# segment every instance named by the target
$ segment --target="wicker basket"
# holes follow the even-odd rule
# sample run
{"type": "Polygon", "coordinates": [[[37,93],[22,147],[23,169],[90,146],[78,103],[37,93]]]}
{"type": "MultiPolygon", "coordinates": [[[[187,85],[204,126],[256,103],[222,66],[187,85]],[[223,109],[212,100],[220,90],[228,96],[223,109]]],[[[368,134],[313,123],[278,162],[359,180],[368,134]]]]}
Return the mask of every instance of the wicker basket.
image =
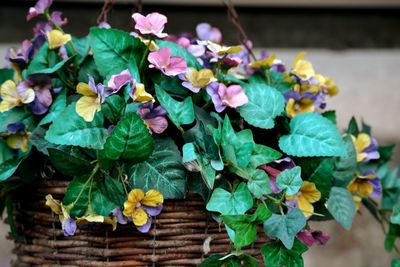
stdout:
{"type": "MultiPolygon", "coordinates": [[[[139,233],[132,224],[124,225],[118,225],[117,231],[113,231],[109,225],[80,225],[74,237],[64,237],[58,218],[44,204],[44,198],[46,194],[51,194],[58,199],[62,199],[69,181],[57,180],[43,180],[33,187],[37,192],[25,193],[16,206],[16,220],[22,240],[16,243],[14,251],[18,258],[12,266],[67,266],[71,267],[86,266],[106,266],[110,267],[131,266],[194,266],[200,263],[202,259],[214,253],[226,253],[231,247],[229,239],[223,227],[215,222],[204,209],[204,203],[201,198],[190,194],[186,200],[167,200],[161,214],[155,219],[152,228],[148,234],[139,233]]],[[[259,235],[260,237],[253,247],[242,250],[260,259],[260,246],[267,241],[265,235],[259,235]]]]}

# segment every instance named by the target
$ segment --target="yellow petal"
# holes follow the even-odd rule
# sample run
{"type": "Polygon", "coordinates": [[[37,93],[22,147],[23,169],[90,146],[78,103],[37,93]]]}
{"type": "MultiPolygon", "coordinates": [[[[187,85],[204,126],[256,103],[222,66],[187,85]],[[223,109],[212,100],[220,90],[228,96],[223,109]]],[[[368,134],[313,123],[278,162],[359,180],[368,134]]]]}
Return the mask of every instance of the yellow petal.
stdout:
{"type": "Polygon", "coordinates": [[[143,103],[151,101],[155,101],[152,95],[146,92],[145,89],[144,84],[138,83],[137,83],[135,87],[135,91],[133,97],[133,101],[143,103]]]}
{"type": "Polygon", "coordinates": [[[148,216],[146,212],[141,208],[137,208],[132,216],[134,224],[137,226],[142,226],[147,223],[148,219],[148,216]]]}
{"type": "Polygon", "coordinates": [[[247,65],[251,68],[271,67],[273,64],[275,59],[275,55],[273,52],[269,57],[262,60],[251,62],[253,63],[251,63],[247,65]]]}
{"type": "Polygon", "coordinates": [[[348,190],[352,193],[356,193],[358,190],[358,185],[357,180],[355,177],[347,187],[348,190]]]}
{"type": "Polygon", "coordinates": [[[51,196],[53,195],[48,194],[45,198],[46,200],[45,205],[49,207],[53,212],[57,214],[61,214],[62,210],[61,209],[61,205],[60,201],[56,200],[51,196]]]}
{"type": "Polygon", "coordinates": [[[311,216],[313,214],[314,210],[313,205],[309,202],[301,195],[299,197],[298,195],[297,202],[298,208],[302,211],[304,216],[307,217],[311,216]]]}
{"type": "Polygon", "coordinates": [[[7,111],[15,107],[16,105],[12,102],[5,101],[3,100],[0,104],[0,112],[2,113],[7,111]]]}
{"type": "Polygon", "coordinates": [[[153,189],[146,192],[145,196],[141,202],[144,205],[154,207],[158,206],[163,203],[164,199],[162,194],[158,191],[153,189]]]}
{"type": "Polygon", "coordinates": [[[22,103],[27,104],[33,102],[33,101],[35,98],[35,94],[33,89],[30,88],[25,91],[23,97],[22,95],[20,99],[22,103]]]}
{"type": "Polygon", "coordinates": [[[295,117],[296,116],[296,112],[294,108],[295,103],[295,99],[291,98],[290,98],[287,103],[286,106],[286,111],[287,115],[291,117],[295,117]]]}
{"type": "Polygon", "coordinates": [[[4,112],[17,106],[20,104],[19,97],[18,93],[16,89],[16,84],[11,80],[7,80],[2,84],[0,89],[0,93],[2,100],[0,104],[0,112],[4,112]]]}
{"type": "Polygon", "coordinates": [[[305,52],[300,52],[296,57],[292,65],[292,70],[291,72],[300,77],[304,79],[308,79],[316,75],[313,67],[311,62],[308,61],[303,59],[305,52]]]}
{"type": "Polygon", "coordinates": [[[372,194],[374,189],[373,188],[373,187],[369,182],[364,180],[358,184],[358,188],[360,195],[367,197],[368,196],[372,194]]]}
{"type": "Polygon", "coordinates": [[[358,153],[360,153],[366,148],[371,145],[371,139],[369,135],[365,133],[360,133],[355,140],[355,146],[358,153]]]}
{"type": "Polygon", "coordinates": [[[58,48],[67,43],[70,41],[71,41],[71,35],[69,34],[65,34],[58,30],[55,29],[46,33],[49,45],[49,49],[53,50],[54,49],[58,48]]]}
{"type": "Polygon", "coordinates": [[[306,201],[310,203],[314,203],[320,200],[321,196],[321,194],[316,187],[317,186],[313,183],[308,181],[304,181],[302,186],[300,190],[301,194],[301,197],[305,199],[306,201]]]}
{"type": "Polygon", "coordinates": [[[112,218],[104,218],[104,223],[112,225],[112,229],[114,232],[117,228],[117,220],[114,216],[114,218],[110,219],[112,218]]]}
{"type": "Polygon", "coordinates": [[[13,149],[20,149],[22,146],[23,141],[22,139],[22,135],[18,134],[13,134],[9,136],[6,141],[8,146],[13,149]]]}
{"type": "Polygon", "coordinates": [[[357,211],[359,208],[360,208],[362,199],[360,196],[353,195],[353,200],[356,206],[357,211]]]}
{"type": "Polygon", "coordinates": [[[92,121],[94,117],[96,112],[101,110],[101,106],[98,102],[98,98],[97,97],[87,96],[83,96],[77,101],[76,106],[76,111],[78,115],[82,117],[85,121],[90,122],[92,121]]]}
{"type": "Polygon", "coordinates": [[[91,90],[90,86],[88,84],[81,82],[79,82],[76,87],[77,92],[85,96],[97,96],[97,94],[91,90]]]}

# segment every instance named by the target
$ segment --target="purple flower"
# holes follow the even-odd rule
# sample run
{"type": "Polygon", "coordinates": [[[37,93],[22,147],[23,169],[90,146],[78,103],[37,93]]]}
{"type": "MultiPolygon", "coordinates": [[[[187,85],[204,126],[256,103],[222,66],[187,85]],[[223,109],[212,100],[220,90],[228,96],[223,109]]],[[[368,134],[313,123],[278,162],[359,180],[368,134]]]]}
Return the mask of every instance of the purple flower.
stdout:
{"type": "Polygon", "coordinates": [[[28,77],[25,81],[20,83],[17,87],[18,90],[25,90],[30,88],[34,90],[35,94],[35,98],[33,102],[29,104],[29,106],[33,113],[37,115],[41,115],[47,112],[48,109],[52,103],[53,99],[50,91],[51,87],[51,77],[44,75],[37,75],[28,77]]]}
{"type": "Polygon", "coordinates": [[[375,179],[369,180],[368,181],[372,186],[373,187],[373,191],[370,195],[371,198],[377,198],[382,194],[382,190],[383,190],[381,182],[379,178],[377,176],[375,179]]]}
{"type": "Polygon", "coordinates": [[[145,122],[145,123],[148,127],[150,131],[155,133],[160,134],[166,130],[168,126],[168,122],[166,118],[167,111],[161,106],[154,108],[152,102],[148,102],[139,106],[138,111],[139,117],[140,115],[145,122]]]}
{"type": "Polygon", "coordinates": [[[279,160],[276,160],[271,163],[267,165],[265,165],[259,166],[259,168],[265,171],[268,175],[270,179],[270,184],[274,193],[279,193],[281,190],[277,187],[276,183],[276,179],[279,174],[284,170],[293,168],[296,166],[294,162],[291,158],[287,157],[284,158],[279,160]]]}
{"type": "Polygon", "coordinates": [[[113,209],[111,213],[112,213],[112,215],[116,218],[118,223],[121,224],[127,224],[127,219],[123,214],[120,208],[117,208],[113,209]]]}
{"type": "Polygon", "coordinates": [[[128,69],[124,70],[118,74],[112,75],[107,85],[107,89],[108,89],[107,93],[109,94],[113,94],[118,92],[123,87],[129,83],[131,84],[131,88],[135,87],[134,86],[134,81],[129,71],[128,69]]]}
{"type": "Polygon", "coordinates": [[[24,123],[20,122],[14,122],[16,123],[11,123],[7,125],[7,132],[13,134],[22,133],[26,132],[26,125],[24,123]]]}
{"type": "Polygon", "coordinates": [[[150,229],[152,224],[152,220],[150,216],[147,221],[144,225],[140,226],[136,226],[136,227],[141,233],[145,233],[149,232],[150,229]]]}
{"type": "Polygon", "coordinates": [[[316,245],[320,245],[318,246],[324,245],[329,241],[330,237],[330,235],[328,233],[320,231],[314,231],[304,230],[304,229],[300,231],[296,236],[299,240],[305,244],[310,247],[311,246],[315,244],[316,245]]]}
{"type": "Polygon", "coordinates": [[[53,1],[51,0],[38,0],[35,5],[34,7],[30,7],[28,14],[26,18],[28,21],[41,14],[44,14],[45,10],[49,8],[51,5],[53,1]]]}
{"type": "Polygon", "coordinates": [[[68,19],[66,18],[62,19],[62,12],[58,11],[55,11],[51,13],[51,16],[52,22],[59,26],[62,26],[68,23],[68,19]]]}
{"type": "Polygon", "coordinates": [[[378,151],[378,143],[376,139],[372,137],[371,138],[371,143],[368,147],[363,150],[363,152],[367,154],[366,159],[365,157],[364,161],[368,161],[374,159],[379,159],[380,155],[378,151]]]}
{"type": "Polygon", "coordinates": [[[197,25],[196,30],[197,35],[200,40],[211,41],[217,43],[221,43],[222,39],[222,35],[219,29],[215,27],[212,27],[210,24],[206,23],[201,23],[197,25]]]}
{"type": "Polygon", "coordinates": [[[206,89],[208,94],[210,95],[214,104],[216,111],[220,113],[227,107],[236,108],[245,104],[249,101],[243,90],[241,86],[237,85],[232,85],[227,87],[225,84],[221,83],[214,82],[209,84],[206,89]]]}
{"type": "Polygon", "coordinates": [[[68,217],[69,218],[63,221],[62,222],[62,228],[65,236],[73,236],[75,234],[77,227],[76,223],[72,218],[68,217]]]}

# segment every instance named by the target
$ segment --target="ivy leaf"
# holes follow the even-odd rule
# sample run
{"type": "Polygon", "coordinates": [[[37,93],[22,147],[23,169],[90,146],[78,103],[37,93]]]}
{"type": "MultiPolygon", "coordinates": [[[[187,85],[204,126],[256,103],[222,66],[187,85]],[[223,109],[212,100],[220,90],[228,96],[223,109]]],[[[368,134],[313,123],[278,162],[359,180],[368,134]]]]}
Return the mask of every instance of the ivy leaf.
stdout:
{"type": "Polygon", "coordinates": [[[92,76],[96,82],[99,82],[101,79],[100,74],[97,69],[95,62],[92,56],[88,56],[82,63],[80,66],[78,74],[78,80],[85,83],[88,83],[89,79],[89,76],[92,76]]]}
{"type": "Polygon", "coordinates": [[[381,202],[382,209],[388,210],[392,209],[395,204],[398,203],[398,199],[400,194],[400,180],[398,177],[398,173],[399,169],[397,168],[396,168],[391,171],[390,172],[388,167],[387,172],[387,173],[386,173],[381,180],[382,185],[383,189],[382,200],[382,204],[381,202]]]}
{"type": "Polygon", "coordinates": [[[109,216],[112,210],[118,206],[110,200],[98,187],[97,183],[96,182],[92,189],[92,192],[91,197],[92,203],[90,203],[96,214],[104,216],[109,216]]]}
{"type": "Polygon", "coordinates": [[[136,162],[139,162],[147,159],[151,154],[154,148],[153,140],[143,120],[135,113],[129,114],[119,122],[109,137],[108,137],[101,155],[109,159],[116,160],[120,159],[129,160],[136,162]]]}
{"type": "Polygon", "coordinates": [[[331,187],[332,189],[333,183],[333,175],[332,177],[333,169],[332,162],[330,158],[326,159],[323,159],[321,162],[311,175],[308,180],[316,185],[317,189],[321,192],[321,199],[325,199],[328,198],[331,187]]]}
{"type": "Polygon", "coordinates": [[[52,148],[48,148],[49,157],[51,162],[56,169],[58,171],[65,175],[72,176],[80,175],[85,174],[91,172],[90,163],[80,151],[76,148],[72,147],[62,149],[52,148]]]}
{"type": "Polygon", "coordinates": [[[259,266],[259,263],[257,259],[249,255],[241,253],[240,255],[237,255],[233,253],[224,256],[223,255],[217,254],[212,255],[200,263],[197,267],[255,267],[259,266]]]}
{"type": "Polygon", "coordinates": [[[238,111],[245,121],[251,125],[265,129],[269,129],[273,128],[275,124],[274,119],[284,111],[285,103],[283,95],[278,91],[274,88],[267,85],[264,81],[260,81],[259,78],[249,78],[249,82],[243,86],[245,93],[249,100],[249,102],[242,106],[237,109],[238,111]]]}
{"type": "Polygon", "coordinates": [[[76,113],[75,109],[76,103],[72,103],[65,109],[57,119],[55,119],[47,132],[45,137],[49,142],[60,145],[70,145],[96,149],[102,149],[106,139],[107,131],[103,126],[104,119],[101,113],[96,114],[92,122],[86,122],[76,113]]]}
{"type": "Polygon", "coordinates": [[[270,163],[271,162],[280,158],[282,155],[281,153],[267,146],[256,144],[254,147],[252,154],[250,158],[249,166],[254,169],[261,165],[270,163]]]}
{"type": "Polygon", "coordinates": [[[158,40],[157,39],[156,44],[161,48],[167,47],[171,49],[171,55],[174,56],[178,56],[184,59],[185,60],[188,67],[193,67],[199,70],[200,69],[202,68],[196,57],[195,57],[183,47],[172,42],[164,40],[158,40]]]}
{"type": "Polygon", "coordinates": [[[40,121],[39,125],[43,125],[51,122],[58,118],[65,109],[67,104],[66,97],[66,90],[64,89],[59,93],[50,107],[49,111],[45,117],[40,121]]]}
{"type": "Polygon", "coordinates": [[[348,135],[343,138],[347,152],[346,156],[339,157],[335,159],[334,166],[333,176],[336,178],[334,182],[336,186],[342,187],[346,187],[352,180],[357,170],[357,160],[356,151],[351,137],[352,136],[348,135]]]}
{"type": "Polygon", "coordinates": [[[164,138],[162,139],[155,139],[155,148],[150,158],[143,162],[131,166],[127,172],[132,188],[140,188],[146,191],[152,189],[158,190],[163,194],[166,199],[181,199],[185,198],[187,185],[185,168],[182,163],[182,158],[178,149],[173,140],[169,138],[164,138]]]}
{"type": "Polygon", "coordinates": [[[251,175],[251,179],[249,180],[247,184],[248,188],[253,195],[257,198],[261,198],[264,194],[265,195],[272,193],[272,190],[270,184],[268,175],[264,171],[256,169],[252,171],[251,175]]]}
{"type": "Polygon", "coordinates": [[[393,249],[396,243],[397,238],[400,237],[400,225],[389,223],[389,229],[386,235],[385,240],[385,250],[389,252],[391,252],[393,249]]]}
{"type": "Polygon", "coordinates": [[[347,189],[338,187],[332,187],[327,204],[327,208],[336,221],[340,223],[346,230],[350,230],[356,212],[356,208],[351,194],[347,189]]]}
{"type": "Polygon", "coordinates": [[[138,67],[139,62],[145,53],[146,46],[137,38],[130,35],[126,32],[114,29],[102,29],[94,27],[90,29],[89,42],[93,52],[93,57],[99,72],[104,78],[108,79],[111,75],[119,73],[127,68],[133,77],[139,82],[140,78],[138,67]]]}
{"type": "Polygon", "coordinates": [[[275,237],[281,240],[284,245],[287,249],[292,249],[296,234],[302,229],[303,229],[306,224],[306,219],[301,211],[297,208],[293,208],[285,215],[281,215],[273,214],[269,219],[264,222],[264,230],[268,236],[275,237]]]}
{"type": "Polygon", "coordinates": [[[329,120],[335,125],[337,124],[336,113],[337,112],[333,110],[329,110],[327,111],[326,111],[322,113],[321,114],[321,115],[329,120]]]}
{"type": "Polygon", "coordinates": [[[302,258],[302,254],[308,250],[308,247],[300,241],[296,239],[292,248],[288,249],[280,242],[275,242],[269,243],[265,245],[261,248],[261,254],[263,255],[265,264],[266,267],[279,267],[283,266],[288,267],[304,267],[304,262],[302,258]]]}
{"type": "Polygon", "coordinates": [[[393,211],[391,216],[390,221],[392,224],[399,224],[400,226],[400,203],[398,203],[393,207],[393,211]]]}
{"type": "Polygon", "coordinates": [[[231,193],[221,188],[216,188],[213,192],[209,201],[206,207],[208,211],[218,212],[224,215],[241,215],[250,209],[253,205],[253,199],[245,183],[240,183],[236,189],[233,193],[231,193]]]}
{"type": "Polygon", "coordinates": [[[80,217],[84,216],[86,212],[89,205],[89,187],[87,183],[90,175],[84,175],[78,176],[73,178],[73,179],[69,184],[65,193],[63,202],[65,206],[75,203],[70,213],[71,217],[80,217]],[[78,195],[80,196],[78,200],[78,195]]]}
{"type": "Polygon", "coordinates": [[[171,97],[171,96],[158,86],[156,84],[156,93],[157,99],[160,103],[168,112],[168,116],[171,120],[179,129],[181,125],[191,124],[195,118],[192,100],[192,97],[188,97],[182,102],[177,101],[171,97]]]}
{"type": "Polygon", "coordinates": [[[10,159],[1,163],[0,166],[0,182],[5,180],[12,176],[15,172],[19,166],[22,161],[22,159],[17,159],[11,158],[13,159],[10,159]]]}
{"type": "Polygon", "coordinates": [[[295,195],[300,189],[303,183],[303,182],[301,178],[301,167],[297,166],[291,169],[287,169],[283,171],[277,176],[276,181],[277,187],[282,190],[286,190],[286,194],[289,195],[295,195]]]}
{"type": "Polygon", "coordinates": [[[346,147],[338,130],[334,124],[333,124],[327,119],[316,113],[303,113],[294,117],[290,123],[290,134],[281,137],[279,141],[279,147],[286,153],[292,156],[303,157],[324,156],[328,157],[333,156],[346,156],[346,147]]]}
{"type": "Polygon", "coordinates": [[[356,117],[352,117],[349,123],[348,127],[346,131],[347,133],[353,135],[353,136],[357,136],[359,133],[360,132],[358,126],[357,122],[355,118],[356,117]]]}

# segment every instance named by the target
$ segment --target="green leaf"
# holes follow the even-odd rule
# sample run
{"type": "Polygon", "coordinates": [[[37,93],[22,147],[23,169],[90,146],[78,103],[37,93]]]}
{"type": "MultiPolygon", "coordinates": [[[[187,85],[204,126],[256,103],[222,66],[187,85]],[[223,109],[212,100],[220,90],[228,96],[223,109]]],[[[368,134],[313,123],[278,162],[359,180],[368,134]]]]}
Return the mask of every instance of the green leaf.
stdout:
{"type": "Polygon", "coordinates": [[[400,203],[398,203],[393,207],[393,211],[391,216],[390,221],[392,224],[399,224],[400,226],[400,203]]]}
{"type": "MultiPolygon", "coordinates": [[[[396,203],[398,203],[398,201],[400,194],[400,178],[399,180],[398,173],[399,170],[400,169],[396,168],[391,171],[387,170],[387,172],[383,177],[381,180],[383,191],[381,204],[381,208],[385,210],[391,210],[396,203]]],[[[379,174],[379,169],[378,172],[379,174]]]]}
{"type": "Polygon", "coordinates": [[[171,49],[171,55],[174,56],[178,56],[184,59],[185,59],[186,63],[188,67],[193,67],[199,70],[200,69],[202,68],[196,57],[195,57],[183,47],[175,43],[169,41],[161,40],[156,40],[156,43],[160,48],[167,47],[171,49]]]}
{"type": "Polygon", "coordinates": [[[31,115],[22,108],[14,108],[10,110],[5,112],[0,113],[0,133],[5,132],[7,132],[7,128],[8,124],[14,123],[17,122],[22,121],[29,116],[31,115]]]}
{"type": "Polygon", "coordinates": [[[14,158],[10,159],[1,163],[0,166],[0,182],[5,180],[11,177],[15,172],[22,161],[22,159],[21,159],[14,158]]]}
{"type": "Polygon", "coordinates": [[[67,104],[66,97],[66,89],[63,89],[57,96],[51,106],[46,116],[40,121],[39,125],[43,125],[51,122],[58,118],[65,109],[67,104]]]}
{"type": "MultiPolygon", "coordinates": [[[[85,60],[88,55],[90,50],[89,41],[87,36],[82,38],[77,38],[73,36],[72,39],[74,45],[77,51],[78,63],[80,64],[85,60]]],[[[69,47],[68,45],[67,47],[69,47]]]]}
{"type": "Polygon", "coordinates": [[[191,124],[195,120],[193,105],[191,97],[187,97],[184,101],[180,102],[175,100],[162,89],[156,85],[156,95],[157,99],[160,103],[168,112],[168,116],[171,120],[179,129],[181,125],[191,124]]]}
{"type": "Polygon", "coordinates": [[[89,178],[89,175],[78,176],[73,178],[73,179],[69,184],[65,193],[63,202],[66,207],[76,201],[70,213],[71,217],[80,217],[84,216],[88,208],[89,204],[89,187],[87,182],[89,178]]]}
{"type": "Polygon", "coordinates": [[[82,152],[80,152],[77,148],[69,147],[63,149],[49,148],[47,149],[51,162],[56,169],[63,174],[71,176],[75,176],[85,174],[91,172],[90,163],[85,157],[82,152]]]}
{"type": "Polygon", "coordinates": [[[145,161],[131,166],[128,171],[128,175],[132,188],[140,188],[146,191],[152,189],[158,190],[163,194],[166,199],[181,199],[185,198],[187,185],[185,168],[182,163],[182,158],[178,149],[173,140],[169,138],[165,138],[161,139],[155,139],[155,147],[152,155],[145,161]]]}
{"type": "Polygon", "coordinates": [[[129,114],[119,122],[111,134],[107,139],[102,154],[106,158],[114,160],[122,159],[137,162],[145,160],[150,156],[154,148],[153,140],[143,120],[135,113],[129,114]]]}
{"type": "Polygon", "coordinates": [[[102,107],[102,112],[107,119],[111,122],[115,124],[117,124],[123,114],[123,113],[126,106],[125,100],[120,96],[115,94],[106,98],[106,99],[102,107]]]}
{"type": "Polygon", "coordinates": [[[250,209],[253,205],[253,199],[245,183],[240,183],[236,189],[233,193],[231,193],[221,188],[216,188],[213,192],[209,201],[206,206],[207,210],[220,213],[223,215],[241,215],[250,209]]]}
{"type": "Polygon", "coordinates": [[[73,61],[75,57],[76,56],[72,56],[64,60],[60,61],[54,65],[50,67],[46,68],[38,69],[31,70],[29,67],[26,74],[29,75],[39,75],[37,74],[50,75],[56,73],[67,66],[68,68],[73,61]]]}
{"type": "Polygon", "coordinates": [[[106,139],[107,131],[103,126],[103,117],[101,113],[96,114],[92,122],[86,122],[76,113],[75,109],[76,103],[71,103],[57,119],[55,119],[46,134],[45,138],[50,142],[61,145],[69,145],[78,146],[96,149],[102,149],[106,139]]]}
{"type": "Polygon", "coordinates": [[[78,80],[81,82],[88,83],[89,79],[89,76],[92,76],[94,78],[95,82],[100,82],[101,80],[100,74],[97,69],[97,67],[94,60],[92,56],[88,56],[82,63],[79,70],[78,76],[78,80]]]}
{"type": "Polygon", "coordinates": [[[277,187],[282,190],[286,190],[286,194],[289,195],[295,195],[300,189],[303,183],[303,182],[301,178],[301,167],[297,166],[291,169],[287,169],[283,171],[277,176],[276,181],[277,187]]]}
{"type": "Polygon", "coordinates": [[[93,186],[92,190],[91,199],[91,205],[95,212],[99,215],[105,216],[109,216],[112,210],[118,206],[108,198],[102,191],[98,189],[97,183],[96,182],[93,186]]]}
{"type": "Polygon", "coordinates": [[[287,249],[292,249],[295,238],[297,233],[302,229],[303,229],[306,224],[306,219],[301,211],[297,208],[293,208],[285,215],[281,215],[273,214],[269,219],[264,222],[264,230],[268,236],[275,237],[281,240],[284,245],[287,249]]]}
{"type": "Polygon", "coordinates": [[[328,111],[323,112],[321,115],[329,120],[335,125],[337,124],[336,115],[336,111],[332,110],[328,110],[328,111]]]}
{"type": "Polygon", "coordinates": [[[393,259],[391,263],[391,267],[400,267],[400,258],[396,259],[393,259]]]}
{"type": "Polygon", "coordinates": [[[329,195],[329,193],[333,185],[333,177],[332,175],[333,171],[332,160],[328,158],[329,159],[323,159],[321,162],[311,175],[308,180],[316,185],[317,189],[321,192],[321,199],[325,200],[329,195]]]}
{"type": "Polygon", "coordinates": [[[256,169],[258,170],[253,170],[251,174],[251,178],[248,182],[247,184],[248,188],[253,195],[257,198],[261,198],[264,194],[265,195],[272,193],[272,190],[270,186],[269,178],[265,171],[260,170],[256,169]]]}
{"type": "Polygon", "coordinates": [[[224,256],[223,255],[217,254],[212,255],[200,263],[197,267],[255,267],[259,266],[258,260],[255,258],[249,255],[241,253],[240,255],[236,255],[233,253],[224,256]]]}
{"type": "Polygon", "coordinates": [[[352,136],[357,136],[359,133],[360,132],[355,117],[352,117],[350,121],[346,132],[349,134],[354,135],[352,136]]]}
{"type": "Polygon", "coordinates": [[[1,69],[0,70],[0,85],[1,85],[7,80],[13,80],[14,70],[12,69],[7,68],[3,68],[1,69]]]}
{"type": "Polygon", "coordinates": [[[385,250],[389,252],[391,252],[393,249],[395,245],[397,238],[400,237],[400,225],[390,223],[389,226],[389,230],[386,235],[385,240],[385,250]]]}
{"type": "Polygon", "coordinates": [[[356,208],[351,194],[347,189],[338,187],[332,187],[327,204],[327,208],[337,222],[339,222],[345,229],[350,230],[356,212],[356,208]]]}
{"type": "Polygon", "coordinates": [[[26,71],[28,75],[44,69],[50,68],[55,65],[56,65],[58,61],[58,57],[56,52],[52,50],[49,50],[48,46],[48,42],[45,42],[37,52],[30,63],[26,71]]]}
{"type": "Polygon", "coordinates": [[[269,72],[267,72],[266,75],[268,75],[267,81],[266,82],[272,87],[276,89],[281,93],[283,94],[291,89],[293,85],[292,83],[287,81],[285,78],[286,74],[281,72],[271,71],[269,72]]]}
{"type": "Polygon", "coordinates": [[[334,170],[333,175],[335,178],[335,185],[341,187],[345,187],[352,181],[357,170],[357,160],[356,151],[351,137],[352,136],[348,135],[343,138],[346,147],[347,155],[340,157],[336,158],[334,164],[334,170]]]}
{"type": "Polygon", "coordinates": [[[254,126],[266,129],[270,129],[274,127],[275,123],[274,121],[275,117],[279,116],[284,110],[285,105],[285,101],[283,95],[274,88],[269,86],[263,82],[257,79],[253,79],[249,78],[249,83],[244,85],[243,88],[249,100],[248,103],[238,108],[237,110],[247,123],[254,126]]]}
{"type": "Polygon", "coordinates": [[[124,202],[126,198],[127,197],[125,192],[124,191],[124,186],[121,181],[112,177],[106,174],[103,180],[98,182],[97,185],[98,188],[104,196],[116,206],[122,207],[124,202]]]}
{"type": "Polygon", "coordinates": [[[5,140],[0,139],[0,164],[9,160],[13,158],[14,156],[12,151],[8,146],[5,140]]]}
{"type": "Polygon", "coordinates": [[[109,29],[91,28],[89,36],[89,42],[93,52],[93,56],[98,70],[103,77],[107,79],[112,75],[119,73],[127,68],[138,83],[140,80],[138,65],[145,53],[146,47],[139,39],[132,36],[126,32],[114,29],[109,29]]]}
{"type": "Polygon", "coordinates": [[[298,240],[296,239],[292,248],[293,249],[288,249],[280,242],[275,242],[269,243],[265,245],[261,248],[261,254],[263,255],[265,264],[266,267],[279,267],[283,266],[288,267],[304,267],[304,263],[301,255],[308,250],[307,246],[298,240]]]}
{"type": "Polygon", "coordinates": [[[303,113],[294,117],[290,123],[290,128],[291,130],[289,135],[282,136],[279,141],[279,145],[282,150],[289,155],[298,157],[329,156],[346,156],[346,147],[339,132],[334,124],[333,124],[327,119],[316,113],[303,113]]]}
{"type": "Polygon", "coordinates": [[[249,164],[250,168],[256,168],[261,165],[270,163],[271,162],[280,158],[282,155],[281,153],[269,147],[263,145],[257,144],[254,147],[250,160],[249,164]]]}

